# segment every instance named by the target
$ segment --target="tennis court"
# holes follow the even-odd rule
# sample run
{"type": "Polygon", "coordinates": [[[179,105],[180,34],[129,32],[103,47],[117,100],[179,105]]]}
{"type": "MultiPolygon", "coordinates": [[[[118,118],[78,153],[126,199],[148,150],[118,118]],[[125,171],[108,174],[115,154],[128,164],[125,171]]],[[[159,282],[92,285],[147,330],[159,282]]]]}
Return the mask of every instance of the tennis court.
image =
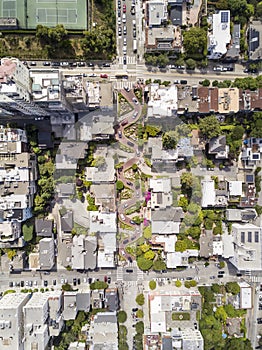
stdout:
{"type": "Polygon", "coordinates": [[[17,18],[21,29],[35,29],[37,25],[41,24],[52,28],[58,24],[63,24],[66,29],[84,30],[87,29],[88,20],[87,11],[87,0],[0,0],[0,17],[7,18],[17,18]]]}

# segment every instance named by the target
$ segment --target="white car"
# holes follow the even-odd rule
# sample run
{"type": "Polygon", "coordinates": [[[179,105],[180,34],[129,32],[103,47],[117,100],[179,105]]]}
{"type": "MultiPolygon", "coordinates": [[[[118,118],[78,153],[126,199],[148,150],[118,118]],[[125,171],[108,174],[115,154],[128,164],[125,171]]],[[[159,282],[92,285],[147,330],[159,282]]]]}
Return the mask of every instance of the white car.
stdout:
{"type": "Polygon", "coordinates": [[[127,46],[123,46],[123,53],[126,54],[127,50],[127,46]]]}
{"type": "Polygon", "coordinates": [[[118,25],[121,25],[121,17],[118,17],[118,25]]]}
{"type": "Polygon", "coordinates": [[[125,23],[126,23],[126,15],[127,14],[123,13],[122,18],[122,22],[125,23]]]}
{"type": "Polygon", "coordinates": [[[125,37],[123,40],[123,43],[126,47],[127,43],[127,39],[125,37]]]}
{"type": "Polygon", "coordinates": [[[88,76],[90,77],[97,77],[97,74],[93,73],[88,76]]]}
{"type": "Polygon", "coordinates": [[[137,106],[138,104],[138,102],[136,98],[134,98],[136,97],[132,98],[132,100],[137,106]]]}

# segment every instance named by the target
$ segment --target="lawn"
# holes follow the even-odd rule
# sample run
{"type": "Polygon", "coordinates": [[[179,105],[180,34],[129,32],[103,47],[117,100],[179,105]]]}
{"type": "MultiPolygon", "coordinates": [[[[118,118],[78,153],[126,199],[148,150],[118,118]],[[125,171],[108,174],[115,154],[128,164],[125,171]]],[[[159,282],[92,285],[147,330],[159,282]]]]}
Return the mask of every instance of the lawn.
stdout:
{"type": "Polygon", "coordinates": [[[175,321],[186,321],[190,320],[190,313],[186,312],[176,312],[172,313],[172,320],[175,321]]]}

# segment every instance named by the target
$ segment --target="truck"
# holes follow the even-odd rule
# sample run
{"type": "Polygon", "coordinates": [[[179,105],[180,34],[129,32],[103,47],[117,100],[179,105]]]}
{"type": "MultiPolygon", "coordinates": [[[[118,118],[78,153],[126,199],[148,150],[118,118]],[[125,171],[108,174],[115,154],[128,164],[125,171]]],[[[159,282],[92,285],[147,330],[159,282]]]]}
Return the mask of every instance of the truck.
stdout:
{"type": "Polygon", "coordinates": [[[137,51],[137,41],[135,38],[133,41],[133,52],[136,53],[137,51]]]}

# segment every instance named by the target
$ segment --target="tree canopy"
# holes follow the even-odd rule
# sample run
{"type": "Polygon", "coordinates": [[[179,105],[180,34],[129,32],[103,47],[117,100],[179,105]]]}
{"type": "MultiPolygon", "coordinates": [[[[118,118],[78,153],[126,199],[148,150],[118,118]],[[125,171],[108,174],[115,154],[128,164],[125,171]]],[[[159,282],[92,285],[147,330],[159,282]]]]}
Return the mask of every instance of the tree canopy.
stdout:
{"type": "Polygon", "coordinates": [[[144,305],[145,299],[144,295],[142,294],[138,294],[136,298],[136,303],[141,306],[144,305]]]}
{"type": "Polygon", "coordinates": [[[197,27],[193,27],[188,30],[183,32],[183,44],[186,54],[187,57],[194,58],[201,58],[205,56],[205,52],[207,45],[207,34],[205,30],[201,28],[197,27]]]}
{"type": "Polygon", "coordinates": [[[203,136],[208,139],[219,136],[221,132],[221,128],[219,123],[216,117],[212,115],[213,116],[208,116],[204,118],[200,119],[199,124],[199,128],[203,136]]]}

